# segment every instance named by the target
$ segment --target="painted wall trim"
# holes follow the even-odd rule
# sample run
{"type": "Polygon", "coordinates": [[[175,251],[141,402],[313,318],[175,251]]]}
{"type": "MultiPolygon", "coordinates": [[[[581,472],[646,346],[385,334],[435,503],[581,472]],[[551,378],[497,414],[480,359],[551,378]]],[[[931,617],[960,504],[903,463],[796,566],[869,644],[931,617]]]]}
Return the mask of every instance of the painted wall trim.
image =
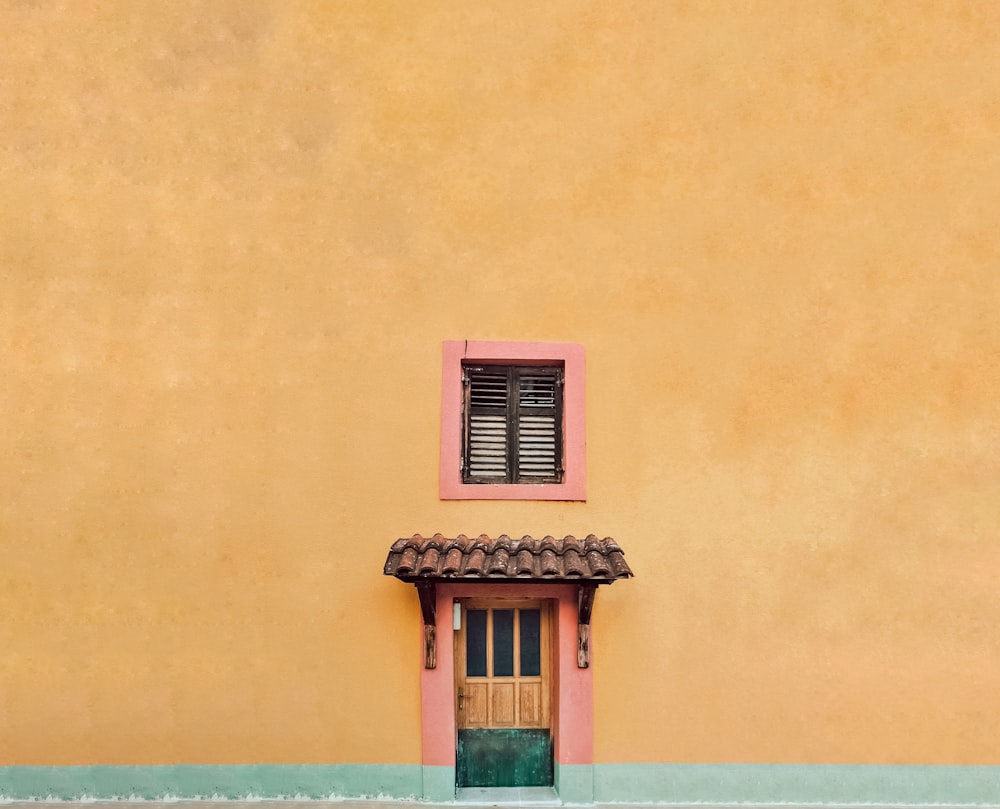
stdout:
{"type": "Polygon", "coordinates": [[[72,801],[102,799],[152,800],[175,799],[236,800],[279,798],[326,800],[344,798],[420,799],[423,791],[423,772],[419,765],[357,764],[250,764],[244,765],[181,764],[171,765],[0,766],[0,800],[63,800],[72,801]]]}
{"type": "Polygon", "coordinates": [[[439,481],[439,497],[444,500],[547,500],[586,501],[585,355],[584,348],[581,344],[564,343],[449,340],[442,344],[442,388],[439,481]],[[461,367],[464,360],[487,362],[561,362],[565,369],[563,420],[565,470],[563,483],[486,485],[462,483],[460,467],[462,419],[462,392],[461,367]]]}
{"type": "Polygon", "coordinates": [[[590,764],[562,764],[556,760],[554,768],[554,785],[559,798],[563,803],[576,804],[590,804],[594,802],[594,766],[590,764]]]}
{"type": "Polygon", "coordinates": [[[947,805],[951,806],[1000,805],[1000,766],[918,765],[779,764],[603,764],[594,766],[594,802],[672,803],[677,804],[790,804],[852,805],[867,804],[901,806],[947,805]]]}
{"type": "MultiPolygon", "coordinates": [[[[654,803],[695,806],[736,804],[766,806],[788,804],[838,806],[1000,806],[1000,766],[924,765],[765,764],[670,764],[649,763],[559,766],[564,803],[586,803],[587,784],[592,774],[594,803],[654,803]]],[[[218,801],[275,798],[310,800],[361,798],[453,803],[452,768],[375,764],[318,764],[202,765],[176,765],[0,766],[0,800],[63,801],[197,799],[218,801]]]]}
{"type": "Polygon", "coordinates": [[[424,801],[436,803],[448,803],[455,801],[456,789],[456,779],[455,766],[423,766],[423,790],[422,797],[424,801]]]}

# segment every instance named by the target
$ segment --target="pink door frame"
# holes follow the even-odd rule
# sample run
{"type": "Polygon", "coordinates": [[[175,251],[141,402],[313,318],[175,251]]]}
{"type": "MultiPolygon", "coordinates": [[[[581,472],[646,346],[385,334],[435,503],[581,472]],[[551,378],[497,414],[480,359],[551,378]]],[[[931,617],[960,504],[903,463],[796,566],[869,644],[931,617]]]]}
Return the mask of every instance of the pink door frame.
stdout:
{"type": "Polygon", "coordinates": [[[436,605],[437,663],[436,669],[422,669],[421,687],[422,737],[422,762],[424,766],[455,766],[456,728],[454,685],[454,650],[453,603],[456,598],[479,597],[523,597],[552,599],[556,609],[552,628],[554,655],[552,714],[554,741],[554,756],[556,765],[592,764],[593,754],[593,693],[591,668],[580,669],[577,665],[578,613],[578,587],[570,585],[498,583],[494,584],[438,584],[436,605]]]}

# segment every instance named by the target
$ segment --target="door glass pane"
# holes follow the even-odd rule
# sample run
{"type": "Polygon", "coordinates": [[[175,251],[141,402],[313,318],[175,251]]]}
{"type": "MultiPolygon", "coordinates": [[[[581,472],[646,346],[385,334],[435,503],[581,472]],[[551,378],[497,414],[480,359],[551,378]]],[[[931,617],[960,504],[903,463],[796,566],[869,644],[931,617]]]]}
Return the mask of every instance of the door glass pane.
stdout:
{"type": "Polygon", "coordinates": [[[540,609],[521,609],[520,614],[520,676],[540,676],[540,609]]]}
{"type": "Polygon", "coordinates": [[[493,675],[498,677],[513,676],[514,672],[514,636],[513,631],[514,611],[510,609],[493,611],[494,645],[494,660],[493,675]]]}
{"type": "Polygon", "coordinates": [[[486,631],[487,619],[487,610],[467,610],[466,617],[466,655],[467,665],[466,676],[473,677],[487,677],[487,635],[486,631]]]}

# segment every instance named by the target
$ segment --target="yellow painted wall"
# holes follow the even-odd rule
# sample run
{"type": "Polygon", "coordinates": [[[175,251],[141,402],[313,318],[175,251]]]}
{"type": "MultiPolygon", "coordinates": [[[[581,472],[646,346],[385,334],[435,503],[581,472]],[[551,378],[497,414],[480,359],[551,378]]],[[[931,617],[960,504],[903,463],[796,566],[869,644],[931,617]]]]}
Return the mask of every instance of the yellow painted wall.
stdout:
{"type": "Polygon", "coordinates": [[[123,2],[3,3],[0,12],[0,325],[0,744],[5,764],[228,762],[419,762],[419,627],[413,590],[379,575],[389,542],[409,533],[613,534],[624,546],[638,578],[601,591],[595,615],[596,761],[994,763],[1000,722],[997,574],[1000,569],[1000,232],[996,227],[1000,122],[1000,8],[994,2],[448,3],[123,2]],[[577,341],[587,347],[589,500],[585,503],[462,503],[437,500],[440,341],[460,338],[577,341]]]}

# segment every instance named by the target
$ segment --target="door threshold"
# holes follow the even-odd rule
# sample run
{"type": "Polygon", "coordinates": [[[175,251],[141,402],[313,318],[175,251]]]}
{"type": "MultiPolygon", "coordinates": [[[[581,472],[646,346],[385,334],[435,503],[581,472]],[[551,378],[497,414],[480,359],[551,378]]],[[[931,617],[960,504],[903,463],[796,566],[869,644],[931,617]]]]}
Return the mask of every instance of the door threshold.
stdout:
{"type": "Polygon", "coordinates": [[[553,787],[467,787],[456,789],[456,803],[483,805],[525,806],[561,806],[561,801],[553,787]]]}

